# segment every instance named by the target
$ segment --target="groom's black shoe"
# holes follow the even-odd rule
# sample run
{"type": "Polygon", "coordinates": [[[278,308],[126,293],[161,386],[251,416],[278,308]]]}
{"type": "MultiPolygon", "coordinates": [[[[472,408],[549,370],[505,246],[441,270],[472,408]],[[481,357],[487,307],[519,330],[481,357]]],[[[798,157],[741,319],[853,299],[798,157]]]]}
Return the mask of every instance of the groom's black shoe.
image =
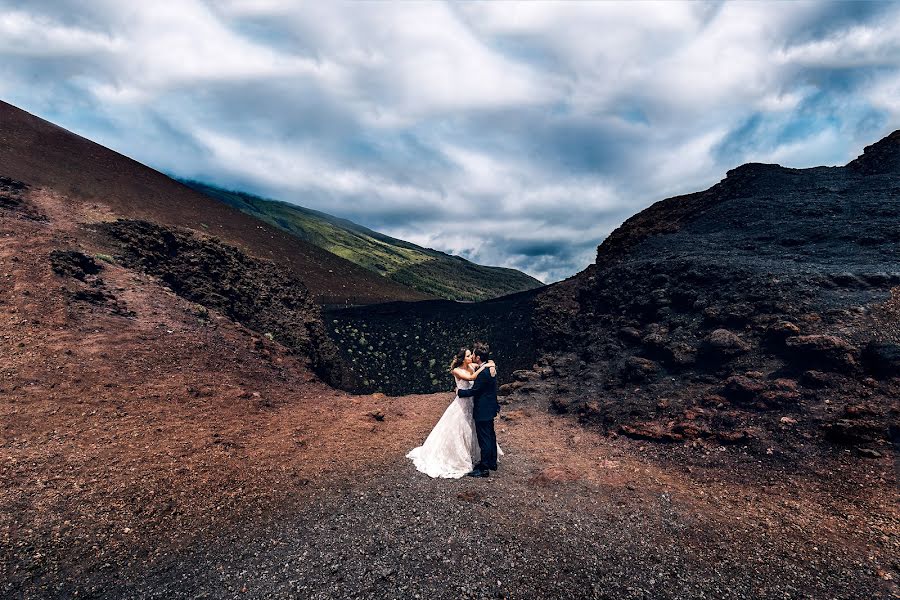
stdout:
{"type": "Polygon", "coordinates": [[[487,468],[492,471],[496,471],[497,469],[497,465],[494,465],[487,468]]]}
{"type": "Polygon", "coordinates": [[[489,471],[484,469],[474,469],[466,474],[467,476],[472,477],[489,477],[489,471]]]}

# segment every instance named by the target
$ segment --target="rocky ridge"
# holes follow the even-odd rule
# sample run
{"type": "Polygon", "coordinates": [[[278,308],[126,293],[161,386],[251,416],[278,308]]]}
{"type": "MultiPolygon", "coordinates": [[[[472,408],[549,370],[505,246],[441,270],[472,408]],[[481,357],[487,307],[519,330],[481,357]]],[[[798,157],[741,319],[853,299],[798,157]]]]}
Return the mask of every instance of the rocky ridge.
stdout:
{"type": "Polygon", "coordinates": [[[664,200],[629,219],[599,246],[596,264],[536,297],[534,330],[542,357],[535,369],[519,373],[519,394],[547,394],[558,412],[569,413],[608,432],[642,439],[693,444],[738,444],[759,453],[808,453],[814,448],[856,447],[858,455],[875,458],[891,452],[890,441],[898,437],[900,378],[900,267],[896,260],[900,242],[900,132],[894,132],[845,167],[790,169],[775,165],[749,164],[730,171],[722,182],[705,191],[664,200]]]}

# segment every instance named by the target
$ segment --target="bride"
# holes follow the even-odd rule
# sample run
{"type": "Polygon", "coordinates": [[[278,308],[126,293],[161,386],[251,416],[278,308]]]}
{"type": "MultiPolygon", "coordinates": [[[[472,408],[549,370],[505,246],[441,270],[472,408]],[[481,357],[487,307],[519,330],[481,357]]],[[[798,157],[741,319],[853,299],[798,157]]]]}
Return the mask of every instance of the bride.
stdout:
{"type": "MultiPolygon", "coordinates": [[[[473,398],[461,398],[457,395],[445,411],[422,445],[409,452],[405,457],[412,459],[417,470],[432,477],[451,478],[459,478],[467,474],[480,460],[480,450],[475,432],[475,425],[472,414],[473,398]]],[[[490,368],[495,375],[493,360],[483,364],[476,370],[472,362],[473,357],[470,350],[462,348],[452,360],[450,367],[458,389],[466,389],[471,387],[478,374],[485,368],[490,368]]],[[[498,455],[504,454],[498,445],[498,455]]]]}

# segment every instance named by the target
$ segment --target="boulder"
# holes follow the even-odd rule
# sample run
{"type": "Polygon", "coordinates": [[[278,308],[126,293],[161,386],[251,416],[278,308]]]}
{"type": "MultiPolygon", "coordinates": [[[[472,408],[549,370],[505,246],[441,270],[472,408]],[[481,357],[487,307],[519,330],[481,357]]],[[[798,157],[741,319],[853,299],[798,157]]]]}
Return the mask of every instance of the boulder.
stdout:
{"type": "Polygon", "coordinates": [[[498,386],[498,396],[506,396],[510,395],[523,385],[523,383],[517,381],[509,383],[498,386]]]}
{"type": "Polygon", "coordinates": [[[872,442],[876,440],[886,438],[885,428],[875,422],[869,421],[842,419],[823,425],[826,439],[835,443],[849,445],[853,445],[872,442]]]}
{"type": "Polygon", "coordinates": [[[642,338],[641,343],[644,352],[651,356],[660,356],[666,353],[666,348],[668,340],[666,336],[663,333],[655,332],[647,335],[642,338]]]}
{"type": "Polygon", "coordinates": [[[876,450],[869,448],[859,448],[858,451],[859,455],[867,458],[871,458],[876,459],[882,457],[882,453],[881,453],[876,450]]]}
{"type": "Polygon", "coordinates": [[[536,379],[540,378],[540,373],[530,370],[515,370],[512,374],[514,380],[518,382],[527,382],[536,379]]]}
{"type": "Polygon", "coordinates": [[[640,342],[642,336],[641,332],[637,329],[633,327],[621,327],[618,332],[618,337],[623,341],[630,343],[636,344],[640,342]]]}
{"type": "Polygon", "coordinates": [[[831,370],[845,372],[854,370],[857,366],[858,349],[847,341],[839,337],[831,335],[802,335],[789,338],[785,341],[787,358],[791,362],[799,364],[814,366],[822,370],[831,370]]]}
{"type": "Polygon", "coordinates": [[[645,381],[659,372],[659,366],[654,361],[644,358],[633,356],[626,359],[623,371],[623,377],[628,381],[638,382],[645,381]]]}
{"type": "Polygon", "coordinates": [[[888,378],[900,376],[900,344],[887,342],[878,342],[873,340],[867,345],[863,351],[862,356],[863,361],[868,369],[876,376],[880,378],[888,378]]]}
{"type": "Polygon", "coordinates": [[[697,349],[689,344],[681,342],[669,344],[666,348],[669,362],[673,365],[679,367],[687,367],[694,364],[696,360],[697,349]]]}
{"type": "Polygon", "coordinates": [[[701,347],[703,354],[721,360],[729,360],[750,350],[750,346],[734,333],[726,329],[716,329],[705,338],[701,347]]]}
{"type": "Polygon", "coordinates": [[[759,380],[744,376],[737,375],[727,378],[723,387],[721,393],[725,398],[735,401],[748,403],[757,400],[767,387],[764,381],[759,380]]]}
{"type": "Polygon", "coordinates": [[[759,395],[759,399],[769,407],[775,407],[796,404],[801,400],[801,394],[794,390],[776,389],[767,389],[759,395]]]}
{"type": "Polygon", "coordinates": [[[559,414],[564,414],[568,413],[572,405],[571,401],[567,400],[566,398],[557,396],[550,400],[550,408],[555,412],[559,414]]]}
{"type": "Polygon", "coordinates": [[[820,389],[832,386],[832,378],[829,374],[815,370],[807,370],[800,376],[800,384],[807,388],[814,389],[820,389]]]}
{"type": "Polygon", "coordinates": [[[787,339],[793,337],[800,335],[801,331],[797,325],[789,321],[783,320],[779,320],[767,328],[765,334],[765,339],[770,345],[778,347],[783,347],[787,339]]]}

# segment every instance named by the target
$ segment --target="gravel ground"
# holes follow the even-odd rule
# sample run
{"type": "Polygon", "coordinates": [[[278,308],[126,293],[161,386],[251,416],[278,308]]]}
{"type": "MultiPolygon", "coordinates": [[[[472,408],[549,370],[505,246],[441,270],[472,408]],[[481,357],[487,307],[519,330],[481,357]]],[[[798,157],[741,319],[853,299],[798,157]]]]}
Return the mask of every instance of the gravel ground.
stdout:
{"type": "Polygon", "coordinates": [[[548,436],[563,439],[573,457],[597,452],[591,439],[582,440],[577,431],[533,413],[529,417],[504,424],[508,457],[490,479],[433,480],[414,471],[405,459],[369,477],[317,488],[290,511],[245,530],[231,531],[136,570],[122,569],[117,584],[101,573],[96,584],[59,591],[61,596],[124,598],[660,598],[892,598],[897,592],[889,572],[879,570],[870,553],[884,555],[875,544],[860,548],[846,531],[828,538],[828,509],[816,506],[820,516],[810,525],[799,516],[805,509],[791,504],[790,486],[772,491],[770,501],[761,506],[735,485],[721,489],[725,481],[683,484],[678,476],[632,462],[630,442],[599,448],[615,458],[594,462],[608,473],[589,473],[581,460],[573,460],[570,467],[550,466],[561,456],[553,452],[531,454],[532,447],[547,447],[548,436]],[[709,495],[708,501],[696,501],[696,495],[709,495]],[[735,515],[736,506],[749,507],[735,515]]]}

